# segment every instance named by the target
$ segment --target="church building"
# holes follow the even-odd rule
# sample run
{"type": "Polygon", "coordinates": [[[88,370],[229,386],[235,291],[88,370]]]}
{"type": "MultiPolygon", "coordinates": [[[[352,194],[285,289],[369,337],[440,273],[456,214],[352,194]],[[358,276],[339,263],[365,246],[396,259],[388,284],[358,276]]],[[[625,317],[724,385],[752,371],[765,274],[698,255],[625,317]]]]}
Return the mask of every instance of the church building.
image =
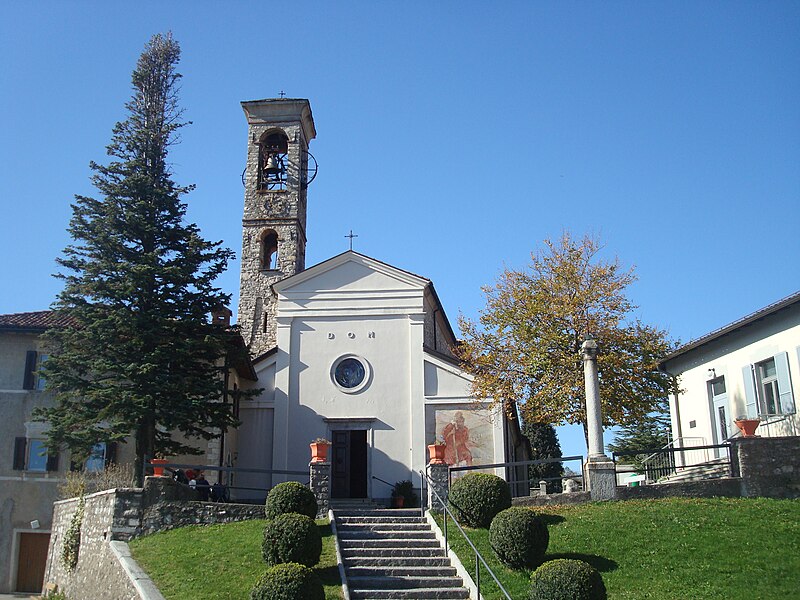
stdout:
{"type": "MultiPolygon", "coordinates": [[[[387,499],[395,482],[409,479],[419,488],[421,471],[428,462],[427,445],[438,441],[446,444],[449,462],[464,466],[500,463],[515,458],[523,446],[517,421],[474,401],[469,391],[470,375],[462,370],[452,351],[458,343],[431,280],[351,250],[307,268],[305,264],[307,193],[314,170],[308,144],[317,136],[310,105],[306,99],[281,98],[242,102],[248,125],[248,141],[238,317],[241,332],[249,348],[258,381],[242,383],[262,392],[239,403],[240,429],[229,434],[226,447],[238,450],[229,463],[239,468],[308,471],[310,441],[320,437],[331,441],[331,497],[387,499]]],[[[233,497],[257,499],[259,491],[283,480],[282,475],[238,472],[233,497]]]]}

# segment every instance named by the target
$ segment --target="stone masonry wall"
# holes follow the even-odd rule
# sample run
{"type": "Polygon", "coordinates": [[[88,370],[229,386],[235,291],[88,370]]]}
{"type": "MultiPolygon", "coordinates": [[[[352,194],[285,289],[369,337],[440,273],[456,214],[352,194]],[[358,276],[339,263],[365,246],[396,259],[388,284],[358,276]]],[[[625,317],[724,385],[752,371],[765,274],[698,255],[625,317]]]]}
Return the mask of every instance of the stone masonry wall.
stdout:
{"type": "Polygon", "coordinates": [[[73,572],[68,572],[60,562],[65,535],[78,504],[78,498],[54,503],[52,531],[45,575],[45,584],[54,583],[71,598],[90,598],[94,600],[127,600],[140,598],[109,545],[111,541],[128,541],[139,536],[186,525],[219,523],[264,518],[264,506],[258,505],[223,504],[192,501],[198,493],[167,478],[147,477],[144,488],[107,490],[86,496],[78,563],[73,572]]]}
{"type": "MultiPolygon", "coordinates": [[[[118,494],[114,489],[87,496],[82,527],[78,562],[74,571],[68,572],[60,561],[64,538],[78,504],[78,498],[54,503],[52,530],[44,583],[53,583],[70,598],[90,598],[94,600],[133,600],[139,597],[131,582],[119,564],[109,545],[115,517],[115,508],[118,494]]],[[[120,490],[124,494],[129,490],[120,490]]]]}
{"type": "Polygon", "coordinates": [[[742,495],[751,497],[790,498],[800,498],[800,437],[778,437],[774,438],[755,437],[732,439],[732,455],[734,467],[741,479],[742,495]]]}

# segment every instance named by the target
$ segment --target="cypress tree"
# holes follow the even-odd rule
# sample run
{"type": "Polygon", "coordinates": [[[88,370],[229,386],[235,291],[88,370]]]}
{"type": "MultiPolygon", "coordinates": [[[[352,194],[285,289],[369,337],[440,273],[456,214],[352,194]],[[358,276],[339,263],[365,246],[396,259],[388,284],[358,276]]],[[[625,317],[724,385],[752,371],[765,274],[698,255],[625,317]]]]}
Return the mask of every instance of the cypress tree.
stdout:
{"type": "Polygon", "coordinates": [[[169,147],[177,142],[177,132],[186,125],[178,104],[180,47],[170,34],[152,36],[132,73],[133,97],[125,105],[128,117],[115,125],[107,152],[111,158],[107,165],[90,163],[93,184],[101,197],[76,196],[68,230],[73,240],[57,261],[64,286],[52,308],[68,316],[73,326],[48,332],[51,354],[44,370],[48,387],[55,392],[56,406],[37,412],[37,419],[49,421],[48,447],[68,447],[78,461],[85,458],[97,442],[135,441],[136,473],[140,477],[145,456],[201,453],[191,442],[216,437],[236,423],[229,404],[223,403],[225,362],[233,333],[208,319],[211,311],[231,301],[214,283],[232,256],[231,251],[202,238],[198,227],[185,221],[187,207],[182,197],[194,188],[175,184],[167,158],[169,147]]]}
{"type": "MultiPolygon", "coordinates": [[[[549,458],[561,458],[562,452],[554,426],[547,423],[523,422],[523,433],[530,441],[532,453],[531,460],[537,460],[549,458]]],[[[563,471],[562,463],[558,462],[529,465],[529,475],[531,486],[535,487],[541,479],[558,478],[547,482],[549,493],[560,493],[562,489],[561,478],[563,471]]]]}

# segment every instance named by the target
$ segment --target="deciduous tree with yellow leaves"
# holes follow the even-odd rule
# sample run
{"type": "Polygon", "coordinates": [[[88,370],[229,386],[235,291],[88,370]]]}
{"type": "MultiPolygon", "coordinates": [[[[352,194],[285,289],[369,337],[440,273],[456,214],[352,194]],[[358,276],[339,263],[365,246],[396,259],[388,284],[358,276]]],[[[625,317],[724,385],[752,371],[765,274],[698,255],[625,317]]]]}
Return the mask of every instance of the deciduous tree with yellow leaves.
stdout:
{"type": "Polygon", "coordinates": [[[665,331],[641,322],[633,313],[636,308],[626,297],[626,288],[636,280],[633,269],[624,269],[617,259],[606,261],[599,256],[602,246],[597,237],[586,235],[577,240],[567,231],[557,241],[545,240],[543,249],[532,254],[530,266],[523,270],[505,269],[494,286],[485,286],[486,304],[477,322],[461,315],[459,322],[464,339],[458,350],[460,359],[474,375],[473,392],[477,399],[505,405],[515,403],[524,421],[558,424],[582,423],[586,434],[584,382],[580,345],[589,334],[600,344],[598,364],[604,425],[627,425],[643,419],[657,407],[675,385],[670,377],[658,370],[656,362],[674,347],[665,331]]]}

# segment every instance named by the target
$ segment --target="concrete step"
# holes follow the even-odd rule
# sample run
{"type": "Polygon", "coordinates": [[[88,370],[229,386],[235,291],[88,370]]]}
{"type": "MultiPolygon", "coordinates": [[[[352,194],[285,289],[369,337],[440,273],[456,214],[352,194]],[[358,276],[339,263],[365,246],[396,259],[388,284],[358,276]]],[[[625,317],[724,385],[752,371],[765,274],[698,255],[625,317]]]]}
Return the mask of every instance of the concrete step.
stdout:
{"type": "Polygon", "coordinates": [[[432,554],[423,556],[414,555],[410,556],[396,555],[398,556],[368,555],[355,555],[347,557],[347,563],[349,567],[360,567],[362,566],[380,568],[389,567],[408,567],[415,566],[438,567],[451,567],[450,559],[442,554],[438,557],[432,554]]]}
{"type": "Polygon", "coordinates": [[[413,538],[409,537],[405,538],[374,538],[362,537],[340,538],[339,539],[341,549],[362,548],[439,548],[440,544],[432,534],[425,538],[413,538]]]}
{"type": "Polygon", "coordinates": [[[362,509],[349,507],[347,508],[338,508],[332,505],[332,509],[337,520],[341,517],[381,517],[393,519],[399,517],[421,517],[422,515],[419,509],[362,509]]]}
{"type": "Polygon", "coordinates": [[[400,516],[396,517],[376,516],[361,515],[353,516],[341,516],[337,514],[337,524],[346,525],[381,524],[390,523],[405,524],[414,523],[412,524],[427,523],[425,518],[417,516],[400,516]]]}
{"type": "Polygon", "coordinates": [[[402,577],[425,578],[450,578],[456,576],[456,569],[451,566],[391,566],[381,565],[359,566],[353,565],[346,567],[346,571],[348,578],[363,577],[402,577]]]}
{"type": "Polygon", "coordinates": [[[415,577],[393,576],[356,576],[352,577],[348,576],[348,584],[351,589],[362,591],[367,590],[401,590],[418,589],[455,588],[463,585],[462,579],[455,577],[415,577]]]}
{"type": "Polygon", "coordinates": [[[360,547],[346,548],[342,548],[342,555],[346,562],[353,559],[366,558],[381,558],[385,559],[398,558],[422,558],[431,557],[436,558],[446,556],[444,550],[438,545],[424,548],[414,546],[408,547],[370,547],[366,548],[360,547]]]}
{"type": "Polygon", "coordinates": [[[401,523],[385,522],[355,523],[347,523],[337,524],[337,529],[341,535],[346,535],[351,532],[371,531],[374,532],[390,532],[401,531],[405,532],[416,531],[430,531],[430,525],[426,523],[401,523]]]}
{"type": "Polygon", "coordinates": [[[383,530],[379,531],[369,530],[358,530],[336,531],[340,540],[378,540],[385,539],[408,540],[428,540],[435,539],[435,535],[429,528],[427,531],[421,530],[383,530]]]}
{"type": "Polygon", "coordinates": [[[350,597],[353,600],[369,600],[400,599],[429,600],[462,599],[469,598],[469,591],[462,587],[455,588],[415,589],[391,590],[351,590],[350,597]]]}

